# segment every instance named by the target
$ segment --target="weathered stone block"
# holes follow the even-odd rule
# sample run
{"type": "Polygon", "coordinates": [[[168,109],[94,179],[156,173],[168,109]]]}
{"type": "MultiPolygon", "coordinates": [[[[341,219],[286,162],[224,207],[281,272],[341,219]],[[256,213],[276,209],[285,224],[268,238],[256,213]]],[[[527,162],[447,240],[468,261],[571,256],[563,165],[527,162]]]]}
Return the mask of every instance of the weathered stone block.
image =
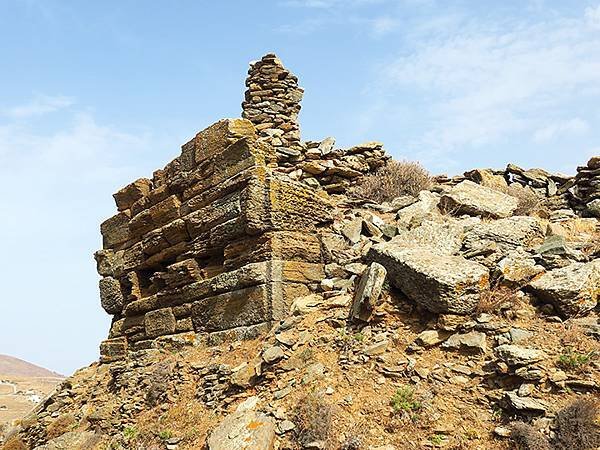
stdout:
{"type": "Polygon", "coordinates": [[[140,236],[148,232],[156,229],[174,220],[179,218],[179,212],[180,202],[177,196],[173,195],[146,210],[141,212],[133,217],[129,223],[130,232],[135,236],[140,236]]]}
{"type": "Polygon", "coordinates": [[[129,217],[124,213],[119,213],[103,222],[100,227],[103,238],[103,246],[105,249],[110,248],[114,248],[120,244],[127,242],[130,237],[128,222],[129,224],[129,217]]]}
{"type": "Polygon", "coordinates": [[[152,186],[151,180],[145,178],[141,178],[119,190],[117,193],[113,194],[118,210],[122,211],[130,208],[132,204],[149,193],[152,186]]]}
{"type": "Polygon", "coordinates": [[[379,263],[387,269],[389,278],[392,284],[400,289],[407,297],[431,311],[437,313],[467,314],[472,312],[479,302],[481,292],[489,288],[489,276],[487,268],[477,263],[469,261],[462,257],[438,254],[433,248],[408,248],[386,244],[373,245],[368,255],[370,259],[379,263]]]}
{"type": "Polygon", "coordinates": [[[100,344],[100,362],[109,363],[126,358],[128,346],[127,341],[124,337],[119,337],[112,339],[108,339],[104,341],[100,344]]]}
{"type": "Polygon", "coordinates": [[[155,337],[163,335],[174,334],[176,330],[177,321],[171,308],[164,308],[146,313],[144,321],[145,332],[148,337],[155,337]]]}
{"type": "Polygon", "coordinates": [[[124,300],[119,281],[111,277],[104,277],[99,282],[99,286],[102,308],[109,314],[118,314],[123,310],[124,300]]]}
{"type": "Polygon", "coordinates": [[[194,163],[198,164],[203,161],[212,158],[232,143],[243,138],[248,138],[252,140],[256,138],[255,128],[250,121],[243,119],[223,119],[197,134],[194,140],[194,163]]]}
{"type": "Polygon", "coordinates": [[[510,217],[518,206],[518,200],[514,197],[484,186],[480,185],[468,180],[466,180],[453,187],[447,194],[443,195],[440,201],[440,206],[445,210],[457,214],[462,214],[479,215],[487,217],[499,218],[510,217]]]}
{"type": "Polygon", "coordinates": [[[287,231],[281,231],[279,232],[272,232],[256,236],[249,236],[227,244],[224,251],[224,266],[229,269],[239,267],[250,262],[277,259],[289,261],[302,261],[316,263],[322,261],[321,252],[321,244],[319,240],[316,236],[301,232],[287,231]]]}

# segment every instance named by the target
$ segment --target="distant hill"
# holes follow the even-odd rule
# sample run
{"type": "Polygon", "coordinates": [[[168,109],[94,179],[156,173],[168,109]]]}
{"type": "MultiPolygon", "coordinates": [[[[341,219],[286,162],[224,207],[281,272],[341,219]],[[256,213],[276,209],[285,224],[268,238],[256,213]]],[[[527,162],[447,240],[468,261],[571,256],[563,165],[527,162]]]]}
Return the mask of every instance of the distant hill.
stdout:
{"type": "Polygon", "coordinates": [[[59,374],[20,359],[6,355],[0,354],[0,376],[2,375],[26,377],[63,377],[59,374]]]}

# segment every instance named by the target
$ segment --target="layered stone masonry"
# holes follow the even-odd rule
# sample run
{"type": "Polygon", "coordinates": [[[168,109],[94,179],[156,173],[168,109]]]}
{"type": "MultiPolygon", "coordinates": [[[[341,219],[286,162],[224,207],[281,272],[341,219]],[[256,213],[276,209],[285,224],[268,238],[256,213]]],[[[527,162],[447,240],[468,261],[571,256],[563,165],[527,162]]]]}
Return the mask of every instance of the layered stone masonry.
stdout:
{"type": "Polygon", "coordinates": [[[390,157],[385,152],[381,143],[371,142],[345,149],[335,148],[335,138],[329,137],[320,142],[313,141],[301,142],[298,115],[304,90],[298,86],[298,78],[290,72],[274,54],[267,54],[260,60],[251,64],[246,82],[247,89],[242,107],[242,116],[252,122],[257,130],[259,139],[273,146],[277,157],[277,170],[314,188],[322,188],[330,193],[342,193],[355,184],[360,177],[386,164],[390,157]]]}
{"type": "Polygon", "coordinates": [[[273,147],[260,140],[252,123],[242,119],[221,120],[200,133],[182,147],[181,155],[161,170],[155,172],[152,179],[139,179],[113,195],[119,212],[101,225],[103,248],[95,254],[100,280],[101,305],[113,318],[109,338],[101,344],[101,360],[107,362],[125,357],[128,352],[152,347],[167,339],[190,342],[200,336],[236,336],[265,328],[288,314],[292,299],[309,294],[309,287],[324,278],[321,247],[316,231],[319,226],[331,220],[331,208],[327,196],[272,170],[276,156],[273,147]]]}
{"type": "Polygon", "coordinates": [[[245,100],[242,104],[242,117],[248,119],[255,125],[260,139],[265,141],[274,147],[279,162],[296,161],[300,160],[302,155],[302,146],[300,142],[300,128],[298,118],[301,107],[300,103],[302,99],[304,91],[298,84],[298,78],[285,68],[275,54],[267,54],[261,60],[251,63],[246,82],[247,90],[245,94],[245,100]]]}

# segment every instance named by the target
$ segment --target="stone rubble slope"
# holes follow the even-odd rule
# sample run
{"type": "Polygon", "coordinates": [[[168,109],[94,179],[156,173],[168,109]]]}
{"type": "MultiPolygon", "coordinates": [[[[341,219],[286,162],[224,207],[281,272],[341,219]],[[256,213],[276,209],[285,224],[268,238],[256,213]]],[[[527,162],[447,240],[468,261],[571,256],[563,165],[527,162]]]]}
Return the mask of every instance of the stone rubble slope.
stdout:
{"type": "Polygon", "coordinates": [[[576,399],[596,397],[600,390],[600,333],[598,297],[600,290],[600,223],[595,212],[599,157],[594,157],[572,177],[509,165],[505,170],[478,169],[453,178],[436,177],[431,188],[413,196],[400,195],[380,204],[353,195],[352,187],[389,160],[380,144],[371,143],[343,150],[336,149],[333,137],[314,143],[301,141],[298,117],[303,89],[275,55],[269,54],[250,66],[242,119],[224,119],[202,131],[182,147],[180,155],[150,178],[138,179],[115,194],[117,213],[101,225],[103,248],[96,253],[102,307],[113,317],[107,339],[101,345],[100,361],[78,371],[4,437],[6,445],[17,441],[29,449],[62,448],[66,445],[122,449],[352,449],[390,450],[436,448],[508,449],[511,423],[525,420],[551,439],[556,439],[555,413],[576,399]],[[515,186],[529,189],[538,200],[536,207],[524,212],[515,186]]]}

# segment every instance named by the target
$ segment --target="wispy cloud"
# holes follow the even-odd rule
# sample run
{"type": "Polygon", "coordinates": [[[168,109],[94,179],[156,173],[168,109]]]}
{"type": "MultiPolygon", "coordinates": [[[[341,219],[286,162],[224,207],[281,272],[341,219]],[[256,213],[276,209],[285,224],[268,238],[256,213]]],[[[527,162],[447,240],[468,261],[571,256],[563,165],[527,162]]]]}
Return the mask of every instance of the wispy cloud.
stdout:
{"type": "Polygon", "coordinates": [[[24,104],[2,109],[0,111],[1,114],[10,118],[17,119],[22,119],[54,112],[73,105],[74,101],[72,98],[64,96],[54,96],[40,95],[24,104]]]}
{"type": "Polygon", "coordinates": [[[575,118],[553,123],[536,130],[533,136],[534,142],[544,142],[552,140],[559,137],[571,135],[579,135],[584,134],[590,130],[590,125],[584,120],[580,118],[575,118]]]}
{"type": "Polygon", "coordinates": [[[587,20],[588,24],[596,28],[600,28],[600,5],[599,5],[595,7],[587,7],[585,10],[585,17],[587,20]]]}
{"type": "MultiPolygon", "coordinates": [[[[600,97],[598,82],[600,78],[600,35],[590,24],[590,18],[595,19],[600,13],[600,8],[582,11],[580,17],[574,19],[557,17],[533,22],[518,20],[491,23],[462,21],[439,37],[434,34],[419,35],[413,49],[379,66],[377,71],[384,74],[377,88],[379,97],[388,99],[388,104],[404,97],[420,98],[418,106],[423,116],[423,130],[408,145],[414,149],[426,149],[430,154],[443,155],[467,147],[480,146],[508,136],[527,135],[536,142],[548,141],[568,133],[582,134],[591,127],[585,120],[578,118],[561,122],[556,121],[566,110],[581,109],[592,99],[600,97]]],[[[433,17],[435,23],[444,22],[440,17],[433,17]]]]}

